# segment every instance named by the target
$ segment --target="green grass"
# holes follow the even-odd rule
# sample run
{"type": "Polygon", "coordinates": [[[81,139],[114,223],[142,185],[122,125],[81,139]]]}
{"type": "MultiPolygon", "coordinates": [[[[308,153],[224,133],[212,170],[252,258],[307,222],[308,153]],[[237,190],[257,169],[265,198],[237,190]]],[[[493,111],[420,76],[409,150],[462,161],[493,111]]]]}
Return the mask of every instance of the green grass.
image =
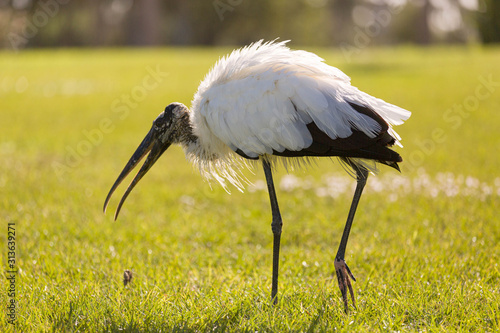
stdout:
{"type": "MultiPolygon", "coordinates": [[[[345,316],[332,265],[351,199],[354,181],[346,176],[337,161],[324,160],[307,172],[297,171],[290,178],[281,168],[275,179],[284,221],[278,306],[270,306],[271,260],[271,219],[267,192],[262,189],[262,170],[246,173],[253,186],[243,194],[233,188],[230,196],[216,184],[208,185],[186,161],[180,148],[171,148],[133,191],[116,222],[111,218],[124,186],[113,197],[107,216],[102,213],[102,205],[108,190],[158,114],[173,100],[189,104],[198,84],[215,61],[229,49],[47,50],[0,54],[0,214],[3,226],[1,261],[5,273],[7,222],[15,222],[17,267],[17,331],[131,331],[370,331],[498,331],[500,327],[500,221],[498,214],[500,191],[500,134],[500,85],[493,86],[488,97],[474,97],[484,79],[500,83],[500,48],[404,48],[364,50],[348,63],[339,50],[315,49],[330,64],[343,69],[360,89],[413,111],[410,121],[397,129],[406,147],[398,150],[404,158],[401,175],[383,166],[379,175],[370,178],[352,229],[346,259],[358,281],[354,283],[358,309],[345,316]],[[138,93],[149,68],[169,73],[135,105],[127,107],[120,100],[124,94],[138,93]],[[125,268],[134,272],[132,283],[124,288],[122,278],[125,268]],[[453,105],[471,105],[463,114],[453,113],[453,105]],[[92,144],[85,133],[94,135],[92,144]]],[[[2,309],[7,305],[7,283],[3,277],[1,297],[2,309]]],[[[1,331],[13,331],[2,310],[1,331]]]]}

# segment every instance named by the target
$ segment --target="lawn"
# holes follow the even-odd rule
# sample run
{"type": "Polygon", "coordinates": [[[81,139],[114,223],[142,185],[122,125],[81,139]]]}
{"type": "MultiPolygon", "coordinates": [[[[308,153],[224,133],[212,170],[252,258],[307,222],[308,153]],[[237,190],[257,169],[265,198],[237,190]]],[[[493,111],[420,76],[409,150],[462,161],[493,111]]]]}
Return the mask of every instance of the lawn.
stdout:
{"type": "Polygon", "coordinates": [[[230,49],[179,48],[87,50],[42,50],[0,54],[0,200],[2,281],[0,331],[14,331],[7,321],[8,289],[7,242],[9,222],[15,230],[15,291],[17,332],[69,331],[80,332],[107,331],[150,332],[191,331],[454,331],[479,332],[500,330],[500,199],[500,48],[402,48],[366,49],[348,58],[337,49],[313,49],[329,63],[344,70],[358,88],[414,112],[408,122],[396,129],[403,139],[401,174],[382,166],[379,175],[370,177],[352,229],[346,259],[358,282],[353,283],[358,308],[345,315],[333,267],[333,263],[355,184],[336,160],[320,160],[314,168],[289,172],[280,167],[275,179],[284,222],[280,268],[279,304],[270,305],[272,235],[270,207],[261,168],[245,172],[251,183],[243,194],[233,187],[229,196],[219,185],[204,182],[195,168],[189,165],[179,147],[170,148],[130,195],[116,223],[112,215],[126,186],[120,186],[104,216],[102,203],[117,176],[150,127],[153,120],[168,103],[176,101],[189,105],[198,84],[213,63],[230,49]],[[123,271],[132,270],[134,279],[124,287],[123,271]]]}

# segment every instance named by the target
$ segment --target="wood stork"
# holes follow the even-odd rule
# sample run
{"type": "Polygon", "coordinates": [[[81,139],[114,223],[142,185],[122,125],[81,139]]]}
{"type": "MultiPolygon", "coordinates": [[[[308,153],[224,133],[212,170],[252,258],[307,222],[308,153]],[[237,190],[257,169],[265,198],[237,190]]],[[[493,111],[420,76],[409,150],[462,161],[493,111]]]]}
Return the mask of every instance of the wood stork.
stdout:
{"type": "Polygon", "coordinates": [[[336,156],[356,178],[357,184],[334,264],[346,312],[348,308],[348,289],[355,308],[354,295],[350,279],[356,281],[344,259],[346,247],[355,212],[369,173],[376,171],[375,161],[400,170],[397,163],[402,161],[400,155],[387,147],[399,143],[400,138],[391,126],[401,124],[411,116],[410,112],[360,91],[350,84],[350,78],[338,69],[325,64],[323,59],[312,53],[287,48],[286,41],[265,43],[261,40],[220,59],[202,81],[194,97],[191,110],[179,103],[171,103],[153,122],[153,126],[126,165],[111,189],[104,203],[105,212],[112,193],[144,156],[149,153],[144,163],[122,197],[115,215],[116,219],[124,201],[135,186],[171,144],[181,144],[188,159],[197,164],[202,174],[209,179],[214,179],[224,186],[229,182],[238,188],[242,187],[240,171],[249,164],[244,161],[262,161],[271,204],[273,241],[272,281],[272,302],[277,302],[279,253],[282,222],[272,175],[273,166],[277,163],[305,165],[301,161],[313,157],[336,156]]]}

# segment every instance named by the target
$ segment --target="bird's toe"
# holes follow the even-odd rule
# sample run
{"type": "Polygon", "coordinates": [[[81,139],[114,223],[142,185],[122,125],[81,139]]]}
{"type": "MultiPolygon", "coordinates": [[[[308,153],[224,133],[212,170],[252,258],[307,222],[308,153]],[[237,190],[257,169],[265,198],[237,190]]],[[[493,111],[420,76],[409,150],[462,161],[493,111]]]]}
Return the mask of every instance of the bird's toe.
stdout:
{"type": "Polygon", "coordinates": [[[341,292],[344,304],[345,312],[348,313],[348,303],[347,290],[348,288],[354,308],[356,309],[354,293],[350,279],[356,281],[352,273],[347,265],[343,259],[337,258],[335,260],[335,267],[336,273],[338,280],[339,288],[341,292]]]}

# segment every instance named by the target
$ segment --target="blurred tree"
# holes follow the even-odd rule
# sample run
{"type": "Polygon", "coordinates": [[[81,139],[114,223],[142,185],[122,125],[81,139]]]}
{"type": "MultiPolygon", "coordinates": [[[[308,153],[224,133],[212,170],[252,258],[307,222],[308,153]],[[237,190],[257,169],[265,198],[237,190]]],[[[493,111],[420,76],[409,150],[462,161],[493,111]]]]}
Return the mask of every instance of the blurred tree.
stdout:
{"type": "Polygon", "coordinates": [[[431,33],[429,25],[429,18],[432,8],[430,0],[421,0],[421,6],[416,17],[415,26],[415,42],[425,45],[431,43],[431,33]]]}
{"type": "Polygon", "coordinates": [[[485,0],[486,8],[478,13],[477,17],[479,32],[481,38],[484,43],[496,43],[500,42],[500,0],[485,0]]]}
{"type": "Polygon", "coordinates": [[[261,39],[290,39],[297,45],[333,45],[358,50],[371,45],[405,42],[428,44],[432,42],[452,42],[463,43],[477,39],[478,29],[485,43],[497,42],[500,38],[500,0],[486,0],[486,8],[478,8],[481,0],[254,0],[96,0],[78,1],[72,0],[0,0],[0,44],[15,49],[32,46],[38,47],[67,46],[164,45],[216,45],[223,44],[242,45],[261,39]]]}
{"type": "Polygon", "coordinates": [[[355,2],[351,0],[337,0],[335,1],[329,1],[329,11],[331,18],[332,23],[331,28],[332,29],[331,34],[332,38],[337,44],[342,42],[346,42],[352,40],[353,36],[352,31],[349,33],[345,33],[346,27],[353,27],[352,12],[355,6],[355,2]]]}
{"type": "Polygon", "coordinates": [[[162,8],[159,0],[143,0],[139,1],[134,1],[130,11],[129,12],[129,16],[125,23],[126,23],[127,38],[126,39],[127,44],[134,45],[156,45],[161,44],[162,18],[162,8]]]}

